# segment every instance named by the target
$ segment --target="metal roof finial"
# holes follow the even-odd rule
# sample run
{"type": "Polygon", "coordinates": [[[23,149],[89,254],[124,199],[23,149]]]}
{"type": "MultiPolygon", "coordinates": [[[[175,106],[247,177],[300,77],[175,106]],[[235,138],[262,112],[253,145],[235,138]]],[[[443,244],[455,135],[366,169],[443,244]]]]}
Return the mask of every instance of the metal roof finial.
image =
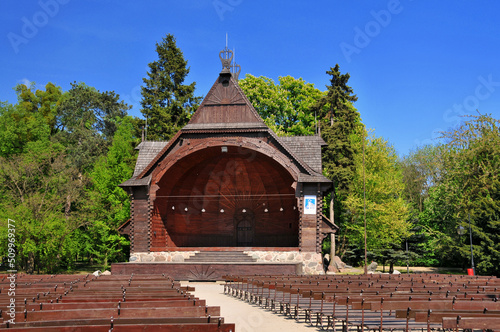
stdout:
{"type": "Polygon", "coordinates": [[[233,78],[237,81],[238,81],[239,75],[241,71],[241,67],[240,65],[236,63],[235,58],[235,51],[233,48],[233,62],[231,66],[231,71],[233,78]]]}
{"type": "Polygon", "coordinates": [[[226,36],[226,47],[219,53],[219,57],[222,63],[222,73],[231,73],[231,64],[233,57],[233,51],[229,50],[227,44],[227,33],[226,36]]]}

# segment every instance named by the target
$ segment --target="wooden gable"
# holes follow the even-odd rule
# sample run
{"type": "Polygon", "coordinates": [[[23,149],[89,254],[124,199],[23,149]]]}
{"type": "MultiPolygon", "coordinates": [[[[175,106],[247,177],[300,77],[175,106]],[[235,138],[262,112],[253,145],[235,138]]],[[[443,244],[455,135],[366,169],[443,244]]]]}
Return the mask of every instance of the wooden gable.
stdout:
{"type": "Polygon", "coordinates": [[[240,127],[244,124],[254,124],[264,128],[265,124],[257,112],[246,97],[236,81],[231,74],[225,73],[221,73],[200,106],[192,117],[185,129],[193,129],[207,127],[205,124],[210,124],[210,128],[222,127],[214,124],[227,124],[223,127],[240,127]]]}

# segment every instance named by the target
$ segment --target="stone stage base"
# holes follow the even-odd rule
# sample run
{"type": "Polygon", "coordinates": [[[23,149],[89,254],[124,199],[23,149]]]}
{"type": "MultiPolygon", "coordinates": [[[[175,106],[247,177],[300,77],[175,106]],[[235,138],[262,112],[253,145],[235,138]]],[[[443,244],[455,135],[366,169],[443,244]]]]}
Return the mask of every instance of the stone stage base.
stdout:
{"type": "Polygon", "coordinates": [[[153,262],[149,263],[143,263],[129,262],[127,263],[115,263],[111,265],[111,271],[112,275],[149,274],[163,274],[168,275],[177,280],[222,280],[222,276],[227,275],[254,275],[258,274],[275,275],[298,275],[302,274],[302,263],[223,263],[167,263],[169,262],[157,263],[153,262]]]}

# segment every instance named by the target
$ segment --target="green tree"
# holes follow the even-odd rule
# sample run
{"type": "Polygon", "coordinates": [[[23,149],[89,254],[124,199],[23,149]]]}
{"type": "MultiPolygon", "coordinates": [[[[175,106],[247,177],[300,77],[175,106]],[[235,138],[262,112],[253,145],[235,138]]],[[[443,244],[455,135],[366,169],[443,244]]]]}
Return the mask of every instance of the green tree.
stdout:
{"type": "Polygon", "coordinates": [[[414,226],[410,238],[408,239],[410,251],[413,255],[415,264],[427,266],[432,266],[438,263],[435,246],[435,237],[431,236],[429,230],[435,228],[424,213],[425,203],[429,198],[430,193],[434,186],[440,181],[443,165],[441,152],[442,146],[427,145],[419,148],[400,160],[400,164],[403,175],[403,181],[405,186],[404,195],[405,199],[408,203],[409,209],[410,220],[414,226]]]}
{"type": "Polygon", "coordinates": [[[48,138],[50,134],[50,129],[39,114],[35,113],[30,113],[17,105],[13,105],[6,103],[0,103],[0,156],[6,157],[12,155],[21,153],[28,142],[44,138],[48,138]]]}
{"type": "Polygon", "coordinates": [[[46,91],[34,90],[34,86],[17,85],[18,104],[0,103],[0,209],[0,256],[6,252],[5,229],[8,218],[16,220],[16,240],[19,268],[31,273],[35,271],[55,272],[61,269],[74,269],[78,259],[96,260],[106,266],[110,261],[123,258],[126,253],[127,241],[116,232],[117,226],[129,217],[129,201],[126,193],[116,186],[131,176],[135,159],[132,122],[138,119],[124,118],[129,107],[119,100],[119,96],[112,92],[100,92],[82,83],[73,83],[70,91],[63,93],[51,83],[46,86],[46,91]]]}
{"type": "MultiPolygon", "coordinates": [[[[364,249],[364,188],[366,188],[366,217],[367,247],[369,251],[387,256],[386,260],[393,261],[399,254],[397,250],[403,240],[409,236],[409,231],[412,226],[408,221],[408,207],[403,197],[404,185],[402,181],[402,174],[394,148],[381,138],[377,137],[368,137],[365,142],[365,153],[356,154],[354,160],[355,172],[352,185],[352,189],[345,200],[346,214],[348,221],[342,225],[342,237],[340,249],[341,255],[350,254],[350,261],[357,264],[360,259],[359,253],[364,249]]],[[[365,134],[353,136],[353,146],[358,151],[363,150],[363,138],[365,134]]]]}
{"type": "MultiPolygon", "coordinates": [[[[47,139],[27,143],[24,153],[11,156],[8,158],[0,157],[0,190],[2,199],[0,201],[0,219],[4,224],[0,226],[2,235],[7,234],[5,230],[7,218],[16,220],[16,235],[17,261],[20,267],[30,273],[36,270],[54,272],[65,258],[60,249],[68,240],[68,236],[84,222],[76,209],[70,211],[67,206],[80,207],[85,200],[84,183],[76,170],[65,163],[64,152],[64,147],[47,139]]],[[[5,255],[7,241],[2,241],[1,249],[5,255]]]]}
{"type": "Polygon", "coordinates": [[[62,94],[61,89],[50,82],[45,87],[45,91],[41,90],[35,90],[35,86],[33,82],[30,88],[23,84],[17,85],[15,88],[19,102],[14,106],[5,102],[0,104],[0,156],[6,156],[21,153],[24,147],[28,142],[46,138],[54,132],[55,128],[55,118],[57,110],[62,94]]]}
{"type": "Polygon", "coordinates": [[[334,182],[333,194],[334,198],[334,216],[329,217],[335,221],[335,223],[343,228],[342,224],[347,222],[351,218],[345,215],[346,211],[345,201],[352,190],[355,172],[355,164],[354,159],[358,152],[353,144],[353,140],[356,132],[360,133],[361,120],[358,111],[354,108],[353,104],[357,99],[348,83],[350,75],[341,73],[338,65],[326,72],[331,78],[325,95],[313,106],[312,111],[320,116],[321,136],[328,145],[323,149],[323,173],[334,182]]]}
{"type": "Polygon", "coordinates": [[[111,91],[101,92],[94,88],[81,83],[71,83],[71,89],[65,93],[58,109],[57,124],[58,132],[57,137],[67,148],[67,154],[70,161],[73,164],[83,173],[91,170],[93,165],[100,156],[106,153],[112,141],[113,136],[117,128],[117,121],[125,116],[131,107],[119,100],[119,95],[111,91]]]}
{"type": "Polygon", "coordinates": [[[242,89],[254,107],[267,125],[280,136],[295,135],[313,135],[316,131],[316,121],[314,112],[310,109],[316,104],[324,94],[311,83],[307,83],[301,78],[297,79],[290,76],[279,77],[279,83],[277,84],[271,79],[263,76],[257,77],[247,74],[244,79],[238,81],[239,85],[242,89]]]}
{"type": "Polygon", "coordinates": [[[136,155],[134,151],[134,145],[135,139],[132,134],[133,128],[131,117],[125,117],[120,123],[114,136],[113,143],[106,156],[101,156],[93,170],[89,175],[92,183],[89,193],[93,221],[88,227],[88,239],[91,243],[91,254],[95,256],[105,268],[109,262],[124,259],[124,247],[128,246],[128,241],[117,232],[117,228],[130,218],[130,202],[127,193],[117,185],[132,177],[136,155]]]}
{"type": "Polygon", "coordinates": [[[189,68],[181,50],[176,46],[176,40],[173,35],[168,34],[163,39],[161,43],[156,43],[156,51],[158,55],[158,60],[149,63],[149,70],[147,74],[147,78],[143,78],[144,85],[141,89],[142,98],[141,103],[142,108],[141,112],[147,120],[147,140],[168,140],[187,123],[191,115],[196,109],[200,100],[199,96],[194,98],[195,82],[188,85],[184,84],[185,79],[189,73],[189,68]]]}
{"type": "Polygon", "coordinates": [[[442,158],[440,154],[441,148],[440,146],[427,145],[417,149],[404,158],[400,162],[403,174],[403,180],[405,184],[405,197],[410,204],[415,214],[417,214],[423,211],[423,205],[429,194],[430,188],[439,181],[442,165],[442,158]]]}
{"type": "Polygon", "coordinates": [[[45,91],[39,90],[34,91],[35,87],[34,82],[29,88],[24,84],[20,84],[15,87],[18,97],[18,105],[27,112],[31,114],[38,113],[44,118],[52,133],[54,133],[56,128],[56,122],[57,110],[61,102],[62,92],[61,88],[54,85],[54,84],[50,82],[45,85],[45,91]]]}
{"type": "Polygon", "coordinates": [[[464,267],[470,264],[470,257],[468,237],[464,236],[460,237],[457,233],[457,227],[461,226],[468,230],[469,214],[472,226],[472,239],[477,272],[483,274],[500,275],[500,175],[498,171],[500,167],[500,121],[495,119],[488,115],[473,116],[459,127],[452,131],[444,133],[446,144],[442,146],[443,168],[440,181],[432,188],[422,216],[435,238],[435,245],[442,265],[456,265],[458,261],[464,267]]]}

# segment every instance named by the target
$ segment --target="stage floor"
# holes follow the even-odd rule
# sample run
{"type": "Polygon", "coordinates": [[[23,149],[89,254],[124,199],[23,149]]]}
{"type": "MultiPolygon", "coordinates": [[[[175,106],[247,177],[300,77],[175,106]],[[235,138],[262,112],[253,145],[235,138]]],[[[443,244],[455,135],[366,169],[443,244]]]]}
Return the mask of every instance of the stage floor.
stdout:
{"type": "Polygon", "coordinates": [[[177,280],[221,280],[224,275],[298,275],[302,274],[302,263],[261,263],[255,262],[247,263],[225,262],[218,263],[216,262],[198,263],[182,262],[184,263],[156,262],[145,263],[128,262],[124,263],[115,263],[111,265],[111,271],[112,275],[149,274],[163,274],[168,275],[177,280]]]}

